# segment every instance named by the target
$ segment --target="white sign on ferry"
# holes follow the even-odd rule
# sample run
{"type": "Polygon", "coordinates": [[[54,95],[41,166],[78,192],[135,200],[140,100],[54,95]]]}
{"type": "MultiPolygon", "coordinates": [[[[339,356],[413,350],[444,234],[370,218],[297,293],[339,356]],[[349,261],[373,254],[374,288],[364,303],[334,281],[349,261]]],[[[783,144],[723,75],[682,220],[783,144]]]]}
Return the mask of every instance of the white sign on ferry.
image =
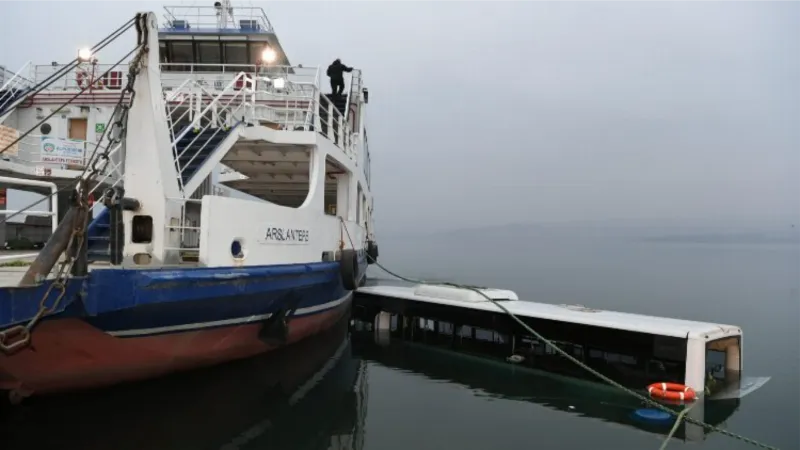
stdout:
{"type": "Polygon", "coordinates": [[[84,151],[85,141],[77,141],[47,137],[42,137],[41,144],[41,158],[42,162],[48,162],[64,164],[84,164],[84,151]]]}
{"type": "Polygon", "coordinates": [[[269,244],[302,245],[309,245],[309,230],[305,229],[276,227],[268,227],[264,233],[263,242],[269,244]]]}

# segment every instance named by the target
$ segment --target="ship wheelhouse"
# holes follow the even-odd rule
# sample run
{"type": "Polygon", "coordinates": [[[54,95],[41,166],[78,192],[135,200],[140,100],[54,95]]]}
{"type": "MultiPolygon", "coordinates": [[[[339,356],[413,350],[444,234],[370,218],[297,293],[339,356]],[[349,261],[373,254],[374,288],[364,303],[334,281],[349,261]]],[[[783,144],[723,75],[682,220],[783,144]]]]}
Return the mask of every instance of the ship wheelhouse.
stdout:
{"type": "Polygon", "coordinates": [[[227,10],[218,1],[214,8],[199,6],[181,6],[165,7],[164,21],[159,31],[159,51],[163,83],[166,90],[174,87],[170,81],[185,81],[187,73],[196,74],[196,78],[207,81],[208,87],[218,90],[224,88],[224,80],[242,72],[253,74],[274,72],[278,68],[289,68],[290,63],[263,9],[254,7],[237,7],[234,14],[233,9],[227,10]],[[227,73],[228,77],[218,77],[208,80],[206,75],[227,73]]]}
{"type": "Polygon", "coordinates": [[[159,50],[163,72],[192,72],[246,71],[255,66],[265,64],[273,64],[279,66],[288,66],[289,62],[268,19],[261,8],[236,7],[237,17],[220,13],[213,17],[208,17],[207,8],[189,7],[166,7],[165,24],[159,30],[159,50]],[[265,59],[264,55],[274,51],[274,57],[265,59]]]}

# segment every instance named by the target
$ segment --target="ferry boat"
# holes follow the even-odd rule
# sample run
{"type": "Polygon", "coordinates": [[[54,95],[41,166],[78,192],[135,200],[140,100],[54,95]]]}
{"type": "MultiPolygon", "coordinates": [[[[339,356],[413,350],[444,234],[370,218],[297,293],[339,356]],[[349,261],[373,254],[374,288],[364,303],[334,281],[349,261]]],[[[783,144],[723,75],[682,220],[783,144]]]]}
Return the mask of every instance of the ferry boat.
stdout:
{"type": "Polygon", "coordinates": [[[359,69],[346,74],[346,88],[340,96],[322,91],[325,68],[292,65],[262,8],[238,7],[224,1],[207,6],[168,6],[160,27],[155,12],[140,13],[93,48],[81,50],[73,63],[26,67],[14,73],[6,72],[0,93],[1,171],[17,178],[5,180],[32,190],[59,187],[49,215],[59,218],[57,228],[17,286],[0,287],[0,386],[14,403],[30,395],[96,388],[254,356],[322,332],[350,312],[353,291],[364,282],[367,265],[378,257],[373,221],[374,200],[370,188],[370,158],[365,120],[369,97],[359,69]],[[117,64],[100,64],[103,46],[129,38],[132,51],[117,64]]]}

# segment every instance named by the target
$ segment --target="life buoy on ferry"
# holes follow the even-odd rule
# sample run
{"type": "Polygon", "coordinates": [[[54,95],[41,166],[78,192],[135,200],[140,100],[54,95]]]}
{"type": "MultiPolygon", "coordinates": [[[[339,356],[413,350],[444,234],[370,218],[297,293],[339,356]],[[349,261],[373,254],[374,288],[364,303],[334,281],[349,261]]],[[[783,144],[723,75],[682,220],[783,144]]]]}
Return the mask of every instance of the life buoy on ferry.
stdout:
{"type": "Polygon", "coordinates": [[[75,78],[77,86],[81,89],[88,88],[90,81],[90,77],[88,72],[85,69],[77,68],[75,78]]]}
{"type": "Polygon", "coordinates": [[[356,290],[358,286],[357,280],[358,270],[358,263],[357,252],[352,249],[346,249],[341,251],[340,268],[340,272],[343,285],[346,290],[356,290]]]}
{"type": "Polygon", "coordinates": [[[696,399],[696,392],[690,387],[681,384],[673,383],[658,382],[649,385],[647,389],[650,396],[652,397],[675,401],[691,401],[696,399]]]}

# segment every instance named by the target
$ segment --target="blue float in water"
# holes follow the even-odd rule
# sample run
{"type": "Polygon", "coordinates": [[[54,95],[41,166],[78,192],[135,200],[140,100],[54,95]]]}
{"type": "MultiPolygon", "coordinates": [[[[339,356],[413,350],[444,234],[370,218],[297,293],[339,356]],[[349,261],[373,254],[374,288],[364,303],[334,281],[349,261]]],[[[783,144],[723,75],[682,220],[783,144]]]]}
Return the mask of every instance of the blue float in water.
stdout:
{"type": "Polygon", "coordinates": [[[673,416],[663,411],[657,409],[649,408],[643,408],[635,410],[634,414],[636,418],[649,422],[654,422],[661,423],[668,422],[673,420],[673,416]]]}

